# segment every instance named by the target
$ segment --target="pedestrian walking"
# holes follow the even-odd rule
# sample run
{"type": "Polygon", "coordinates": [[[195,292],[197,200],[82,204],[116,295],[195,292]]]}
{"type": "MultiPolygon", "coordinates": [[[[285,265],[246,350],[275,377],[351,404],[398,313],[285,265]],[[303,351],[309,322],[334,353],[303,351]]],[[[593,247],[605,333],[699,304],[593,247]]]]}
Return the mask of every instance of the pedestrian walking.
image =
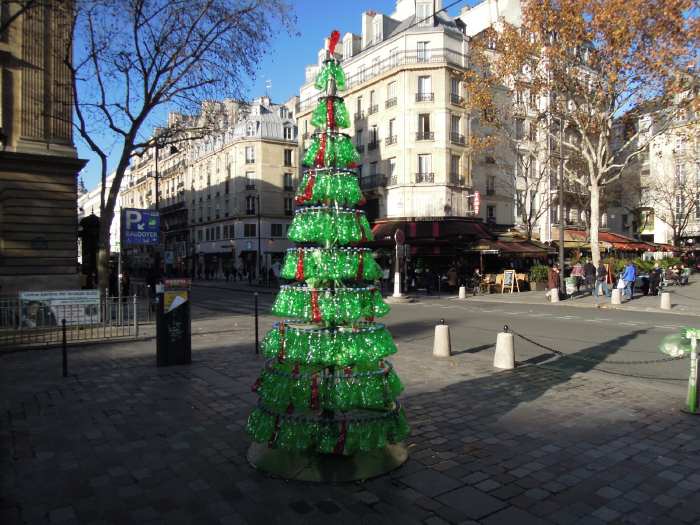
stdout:
{"type": "MultiPolygon", "coordinates": [[[[594,293],[594,288],[596,288],[597,273],[596,268],[590,260],[587,260],[583,267],[585,279],[585,284],[588,289],[590,289],[592,296],[594,293]]],[[[599,263],[599,266],[602,266],[602,263],[599,263]]]]}
{"type": "Polygon", "coordinates": [[[622,274],[622,279],[624,282],[624,294],[630,301],[634,296],[634,287],[637,275],[636,267],[632,261],[629,261],[625,267],[622,274]]]}
{"type": "Polygon", "coordinates": [[[571,277],[575,278],[576,291],[579,292],[580,288],[585,276],[584,268],[580,261],[577,261],[574,265],[571,272],[571,277]]]}
{"type": "Polygon", "coordinates": [[[600,291],[602,291],[605,296],[609,298],[611,296],[611,292],[607,282],[608,278],[608,266],[600,261],[596,274],[596,280],[594,284],[593,293],[595,300],[596,306],[599,307],[599,299],[600,291]]]}
{"type": "Polygon", "coordinates": [[[558,265],[554,264],[553,266],[549,268],[548,273],[548,290],[556,289],[559,290],[560,286],[560,273],[558,265]]]}
{"type": "Polygon", "coordinates": [[[655,296],[658,295],[662,274],[662,271],[660,267],[658,262],[656,262],[653,269],[649,272],[649,295],[655,296]]]}
{"type": "Polygon", "coordinates": [[[389,266],[385,266],[382,270],[382,283],[383,293],[388,294],[390,289],[390,282],[391,272],[389,266]]]}

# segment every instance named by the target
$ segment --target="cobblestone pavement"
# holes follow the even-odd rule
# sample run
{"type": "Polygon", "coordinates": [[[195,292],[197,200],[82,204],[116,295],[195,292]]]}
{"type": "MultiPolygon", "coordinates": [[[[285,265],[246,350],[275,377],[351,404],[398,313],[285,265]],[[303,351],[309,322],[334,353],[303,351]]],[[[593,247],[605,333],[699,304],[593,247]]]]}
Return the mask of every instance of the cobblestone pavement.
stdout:
{"type": "MultiPolygon", "coordinates": [[[[365,524],[384,523],[437,525],[447,523],[518,524],[557,523],[698,523],[700,519],[700,419],[681,414],[682,384],[677,396],[649,385],[622,382],[582,369],[526,367],[494,374],[488,354],[463,352],[445,360],[434,360],[426,344],[402,343],[394,362],[407,388],[403,398],[412,428],[409,462],[392,474],[362,483],[323,485],[275,480],[254,471],[245,461],[248,440],[242,428],[257,397],[249,390],[263,362],[253,354],[248,326],[227,318],[195,324],[193,365],[156,369],[154,341],[71,349],[69,378],[61,378],[60,351],[35,351],[0,356],[0,523],[136,523],[365,524]]],[[[608,348],[596,344],[577,353],[601,359],[608,348]]]]}

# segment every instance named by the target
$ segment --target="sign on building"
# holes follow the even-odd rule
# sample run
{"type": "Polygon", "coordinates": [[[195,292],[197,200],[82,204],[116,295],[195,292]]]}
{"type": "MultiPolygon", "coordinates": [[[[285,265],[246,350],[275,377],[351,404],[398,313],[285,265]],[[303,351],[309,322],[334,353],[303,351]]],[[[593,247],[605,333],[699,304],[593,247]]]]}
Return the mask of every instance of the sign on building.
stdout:
{"type": "Polygon", "coordinates": [[[123,241],[125,245],[158,245],[160,241],[160,216],[158,211],[139,209],[126,208],[122,210],[123,215],[122,219],[123,231],[123,241]]]}
{"type": "Polygon", "coordinates": [[[65,290],[63,291],[43,291],[19,292],[19,297],[21,308],[21,327],[26,328],[32,328],[60,326],[64,318],[67,325],[84,325],[100,323],[100,296],[98,290],[65,290]]]}

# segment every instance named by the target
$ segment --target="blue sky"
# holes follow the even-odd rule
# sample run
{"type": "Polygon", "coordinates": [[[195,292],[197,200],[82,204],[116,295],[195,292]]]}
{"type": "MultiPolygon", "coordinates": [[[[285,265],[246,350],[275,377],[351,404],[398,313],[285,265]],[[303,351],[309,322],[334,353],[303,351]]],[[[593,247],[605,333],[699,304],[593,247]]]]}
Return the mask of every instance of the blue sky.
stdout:
{"type": "MultiPolygon", "coordinates": [[[[390,15],[395,8],[395,0],[359,0],[322,2],[318,0],[291,0],[295,8],[297,19],[296,30],[297,36],[290,36],[284,33],[273,37],[270,50],[260,63],[256,78],[249,81],[248,98],[253,98],[266,93],[265,83],[267,79],[272,82],[271,95],[274,102],[281,102],[298,93],[304,79],[305,66],[316,62],[317,51],[321,48],[324,39],[333,29],[337,29],[343,34],[349,31],[357,34],[361,33],[361,12],[371,10],[390,15]]],[[[99,162],[76,135],[76,140],[80,157],[90,161],[81,174],[88,189],[95,187],[99,180],[99,162]]],[[[459,11],[461,5],[474,4],[474,0],[463,2],[449,10],[452,15],[459,11]]],[[[444,4],[449,5],[452,0],[445,0],[444,4]]],[[[142,133],[149,134],[150,130],[142,130],[142,133]]]]}

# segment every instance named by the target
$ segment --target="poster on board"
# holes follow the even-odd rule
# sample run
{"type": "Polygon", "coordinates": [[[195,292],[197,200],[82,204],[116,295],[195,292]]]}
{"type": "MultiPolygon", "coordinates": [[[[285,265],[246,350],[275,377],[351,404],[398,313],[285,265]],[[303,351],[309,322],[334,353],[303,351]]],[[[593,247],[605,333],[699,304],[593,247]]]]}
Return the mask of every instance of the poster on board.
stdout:
{"type": "Polygon", "coordinates": [[[21,328],[35,328],[59,326],[64,318],[67,325],[86,325],[100,323],[100,295],[98,290],[63,290],[61,291],[27,291],[19,292],[19,297],[21,310],[20,323],[21,328]]]}

